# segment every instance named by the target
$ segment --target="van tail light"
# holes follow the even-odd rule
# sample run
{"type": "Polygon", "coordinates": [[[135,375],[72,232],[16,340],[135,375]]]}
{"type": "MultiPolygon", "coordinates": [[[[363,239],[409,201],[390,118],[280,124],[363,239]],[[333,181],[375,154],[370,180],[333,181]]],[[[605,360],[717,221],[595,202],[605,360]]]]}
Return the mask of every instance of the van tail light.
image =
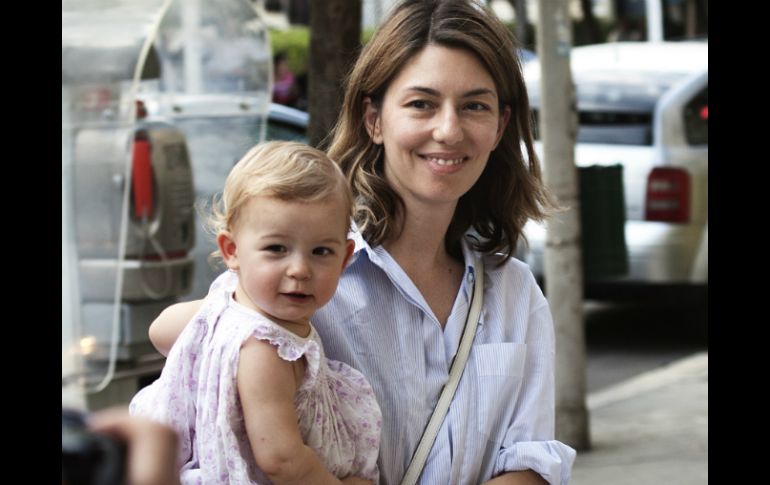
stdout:
{"type": "Polygon", "coordinates": [[[645,213],[645,220],[649,221],[672,222],[677,222],[681,223],[689,221],[690,213],[689,203],[690,199],[690,177],[687,171],[681,169],[660,167],[652,170],[648,178],[647,185],[645,213]]]}
{"type": "Polygon", "coordinates": [[[152,216],[154,208],[153,193],[153,174],[151,162],[151,146],[147,133],[141,130],[136,132],[133,146],[132,169],[133,216],[137,219],[148,219],[152,216]]]}

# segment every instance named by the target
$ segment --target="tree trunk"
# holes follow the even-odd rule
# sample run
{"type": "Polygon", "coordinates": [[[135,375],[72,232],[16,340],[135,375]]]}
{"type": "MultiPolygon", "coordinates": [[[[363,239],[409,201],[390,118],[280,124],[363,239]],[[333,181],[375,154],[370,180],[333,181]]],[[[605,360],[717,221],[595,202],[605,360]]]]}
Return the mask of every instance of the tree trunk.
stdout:
{"type": "Polygon", "coordinates": [[[528,23],[529,21],[526,0],[509,0],[509,2],[513,8],[515,13],[515,36],[520,46],[527,47],[531,46],[530,41],[528,34],[528,23]]]}
{"type": "Polygon", "coordinates": [[[327,137],[337,118],[343,99],[343,81],[358,54],[360,46],[361,18],[361,0],[311,0],[310,17],[311,22],[309,67],[308,74],[308,95],[310,122],[309,127],[309,143],[322,149],[328,144],[327,137]]]}
{"type": "Polygon", "coordinates": [[[588,44],[593,44],[602,42],[601,35],[596,18],[593,12],[591,0],[580,0],[581,7],[583,15],[583,23],[585,28],[586,42],[588,44]]]}
{"type": "Polygon", "coordinates": [[[583,283],[580,236],[579,189],[577,170],[574,161],[574,148],[577,123],[575,92],[570,69],[571,29],[567,0],[540,0],[537,46],[541,67],[541,82],[540,131],[542,135],[545,182],[565,209],[548,219],[544,254],[546,294],[554,318],[556,337],[556,438],[579,450],[589,448],[588,413],[586,406],[585,347],[582,309],[583,283]]]}

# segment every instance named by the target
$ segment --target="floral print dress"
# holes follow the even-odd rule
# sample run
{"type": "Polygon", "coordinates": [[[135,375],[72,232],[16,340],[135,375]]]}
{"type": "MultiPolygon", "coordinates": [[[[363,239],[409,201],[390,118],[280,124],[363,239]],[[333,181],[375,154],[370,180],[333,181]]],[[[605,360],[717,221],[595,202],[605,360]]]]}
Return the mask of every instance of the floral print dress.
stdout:
{"type": "Polygon", "coordinates": [[[326,359],[320,339],[314,327],[306,338],[301,338],[232,299],[232,290],[217,288],[216,282],[199,311],[185,328],[172,348],[160,378],[137,394],[130,403],[130,414],[146,416],[173,426],[180,435],[180,461],[182,483],[271,483],[256,465],[249,442],[237,392],[237,370],[241,344],[250,337],[265,340],[275,346],[280,357],[288,361],[306,358],[306,373],[294,399],[301,434],[305,443],[317,453],[331,473],[340,478],[352,475],[378,482],[377,464],[382,416],[371,387],[363,375],[346,364],[326,359]]]}

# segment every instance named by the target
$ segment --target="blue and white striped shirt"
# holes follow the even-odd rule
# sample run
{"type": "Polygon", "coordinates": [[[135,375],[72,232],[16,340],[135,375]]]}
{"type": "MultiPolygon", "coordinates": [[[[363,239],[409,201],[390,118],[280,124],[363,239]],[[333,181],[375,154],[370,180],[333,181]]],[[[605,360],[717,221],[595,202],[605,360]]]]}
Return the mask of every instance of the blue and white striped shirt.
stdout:
{"type": "MultiPolygon", "coordinates": [[[[427,460],[420,484],[476,484],[507,471],[532,469],[552,484],[568,484],[576,451],[554,439],[554,329],[548,305],[527,265],[511,258],[500,268],[490,261],[485,261],[484,305],[471,352],[456,393],[427,460]]],[[[382,246],[371,248],[356,231],[352,236],[356,243],[355,253],[332,300],[313,316],[313,323],[321,337],[328,357],[345,362],[362,372],[372,385],[383,413],[383,425],[379,465],[382,484],[396,484],[400,482],[447,379],[450,365],[458,346],[469,307],[474,278],[473,253],[464,240],[465,274],[449,318],[443,330],[424,299],[407,275],[382,246]]]]}

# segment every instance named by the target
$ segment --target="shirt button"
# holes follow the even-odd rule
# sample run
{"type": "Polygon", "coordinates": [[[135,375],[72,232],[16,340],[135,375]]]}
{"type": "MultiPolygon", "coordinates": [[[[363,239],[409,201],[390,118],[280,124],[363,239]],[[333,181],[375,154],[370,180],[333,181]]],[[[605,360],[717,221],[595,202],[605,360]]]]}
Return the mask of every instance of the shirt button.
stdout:
{"type": "Polygon", "coordinates": [[[471,272],[469,272],[467,278],[467,280],[469,284],[473,284],[475,280],[474,274],[471,272]]]}

